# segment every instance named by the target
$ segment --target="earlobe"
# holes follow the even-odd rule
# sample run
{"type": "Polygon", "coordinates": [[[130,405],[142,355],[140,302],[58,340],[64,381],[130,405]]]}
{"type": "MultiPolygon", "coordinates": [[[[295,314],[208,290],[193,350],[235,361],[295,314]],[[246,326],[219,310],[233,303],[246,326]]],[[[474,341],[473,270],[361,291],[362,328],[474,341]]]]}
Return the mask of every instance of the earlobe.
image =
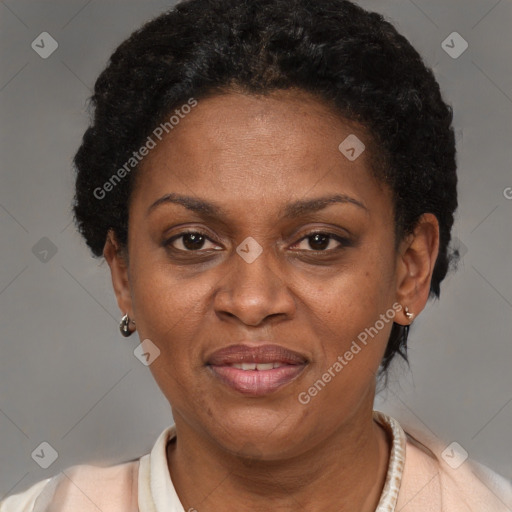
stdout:
{"type": "Polygon", "coordinates": [[[412,234],[405,238],[400,246],[398,257],[397,278],[397,301],[403,305],[402,314],[397,317],[402,316],[403,324],[408,326],[412,321],[424,308],[429,296],[432,276],[439,249],[439,224],[437,218],[432,213],[426,213],[421,216],[412,234]]]}
{"type": "Polygon", "coordinates": [[[117,300],[118,305],[123,315],[128,314],[130,318],[133,318],[133,312],[130,287],[130,283],[128,269],[128,264],[113,231],[109,230],[104,247],[103,254],[110,268],[113,287],[117,300]]]}
{"type": "Polygon", "coordinates": [[[404,308],[404,313],[406,317],[409,321],[412,321],[415,315],[410,311],[408,306],[406,305],[404,308]]]}

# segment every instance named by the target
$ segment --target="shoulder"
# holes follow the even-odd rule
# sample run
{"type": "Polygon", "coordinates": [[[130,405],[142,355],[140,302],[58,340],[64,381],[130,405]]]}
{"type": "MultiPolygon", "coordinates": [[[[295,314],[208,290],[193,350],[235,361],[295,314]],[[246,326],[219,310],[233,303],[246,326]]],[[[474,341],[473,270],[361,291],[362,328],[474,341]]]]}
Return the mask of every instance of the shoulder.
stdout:
{"type": "Polygon", "coordinates": [[[444,443],[416,427],[404,427],[407,436],[405,463],[397,508],[405,512],[414,511],[478,512],[510,512],[512,508],[512,482],[487,467],[468,457],[467,453],[460,445],[444,443]]]}
{"type": "MultiPolygon", "coordinates": [[[[137,459],[106,467],[83,464],[69,467],[54,477],[38,482],[23,492],[8,497],[0,502],[0,512],[99,512],[139,512],[139,503],[145,512],[154,512],[153,487],[160,488],[167,479],[166,443],[176,435],[174,423],[162,431],[150,452],[137,459]],[[153,480],[158,483],[153,485],[153,480]]],[[[171,485],[167,480],[167,485],[171,485]]]]}
{"type": "Polygon", "coordinates": [[[21,493],[12,495],[1,501],[0,502],[0,512],[32,512],[34,509],[34,504],[37,498],[41,493],[46,484],[50,482],[51,478],[47,478],[34,484],[25,491],[21,493]]]}
{"type": "Polygon", "coordinates": [[[133,511],[138,510],[137,501],[139,460],[129,462],[108,467],[101,467],[89,465],[79,465],[68,468],[52,478],[38,482],[25,491],[11,496],[0,502],[0,512],[44,512],[51,509],[52,512],[68,511],[85,512],[93,511],[112,512],[120,510],[133,511]]]}

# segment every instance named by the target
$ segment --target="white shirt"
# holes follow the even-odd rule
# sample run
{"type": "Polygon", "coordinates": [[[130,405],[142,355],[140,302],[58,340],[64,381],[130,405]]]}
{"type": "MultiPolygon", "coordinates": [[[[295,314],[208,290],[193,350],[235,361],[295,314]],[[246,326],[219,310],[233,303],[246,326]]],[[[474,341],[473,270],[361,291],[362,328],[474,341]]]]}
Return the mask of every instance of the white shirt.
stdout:
{"type": "MultiPolygon", "coordinates": [[[[468,459],[460,466],[455,469],[445,462],[441,454],[446,447],[427,436],[424,432],[406,433],[395,419],[379,411],[374,411],[374,417],[387,431],[392,444],[385,483],[376,512],[512,512],[512,483],[486,467],[468,459]]],[[[160,434],[150,452],[137,460],[105,468],[86,465],[74,466],[51,478],[38,482],[22,493],[11,496],[0,502],[0,512],[90,512],[168,512],[185,512],[169,475],[166,446],[176,436],[175,425],[171,425],[160,434]]],[[[186,512],[195,512],[191,507],[186,512]]]]}

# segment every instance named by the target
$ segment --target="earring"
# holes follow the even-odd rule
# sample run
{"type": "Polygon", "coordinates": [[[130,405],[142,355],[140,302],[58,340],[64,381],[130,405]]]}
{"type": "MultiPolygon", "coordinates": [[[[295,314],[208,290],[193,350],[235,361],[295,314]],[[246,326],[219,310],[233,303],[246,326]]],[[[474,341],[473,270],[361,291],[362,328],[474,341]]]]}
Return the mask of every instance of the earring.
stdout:
{"type": "Polygon", "coordinates": [[[404,313],[408,320],[412,320],[412,319],[414,316],[414,314],[410,312],[408,306],[406,306],[405,309],[404,313]]]}
{"type": "Polygon", "coordinates": [[[125,314],[122,318],[119,325],[120,330],[121,334],[125,337],[130,337],[132,333],[133,335],[133,331],[130,330],[129,326],[130,322],[134,324],[135,326],[135,321],[129,319],[129,318],[128,314],[125,314]]]}

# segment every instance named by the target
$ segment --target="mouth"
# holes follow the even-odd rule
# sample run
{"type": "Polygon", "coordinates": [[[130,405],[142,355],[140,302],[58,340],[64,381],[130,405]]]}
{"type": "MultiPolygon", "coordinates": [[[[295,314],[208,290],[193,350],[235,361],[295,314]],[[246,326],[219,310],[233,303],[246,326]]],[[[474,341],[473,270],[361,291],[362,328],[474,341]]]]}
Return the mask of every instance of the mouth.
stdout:
{"type": "Polygon", "coordinates": [[[252,346],[244,344],[230,346],[215,352],[208,358],[207,365],[213,376],[221,383],[236,391],[245,395],[258,396],[266,395],[276,391],[297,378],[304,370],[309,361],[305,356],[278,345],[266,345],[252,346]]]}

